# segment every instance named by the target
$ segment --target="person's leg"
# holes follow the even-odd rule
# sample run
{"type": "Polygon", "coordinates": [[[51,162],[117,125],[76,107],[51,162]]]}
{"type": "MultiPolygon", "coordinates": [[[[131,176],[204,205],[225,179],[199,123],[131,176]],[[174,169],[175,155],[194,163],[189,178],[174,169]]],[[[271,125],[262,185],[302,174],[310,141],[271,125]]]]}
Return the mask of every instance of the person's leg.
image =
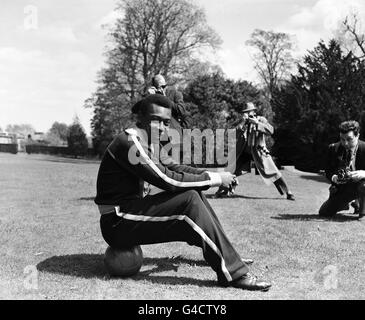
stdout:
{"type": "Polygon", "coordinates": [[[248,272],[248,267],[242,262],[240,257],[226,236],[212,208],[207,206],[201,195],[197,191],[192,190],[181,193],[163,193],[126,203],[120,210],[125,213],[122,218],[112,214],[101,217],[101,227],[104,238],[110,246],[119,247],[177,241],[183,241],[202,248],[204,257],[220,279],[223,279],[228,282],[238,279],[248,272]]]}
{"type": "Polygon", "coordinates": [[[277,189],[281,195],[286,194],[288,200],[295,200],[293,193],[290,191],[283,177],[280,177],[280,178],[274,181],[274,184],[277,189]]]}
{"type": "Polygon", "coordinates": [[[286,185],[284,184],[283,186],[283,182],[282,178],[279,178],[279,179],[273,182],[275,186],[280,194],[280,195],[284,195],[284,192],[288,190],[285,190],[286,185]]]}
{"type": "Polygon", "coordinates": [[[330,186],[330,194],[328,199],[322,205],[319,210],[319,215],[323,217],[331,217],[335,215],[339,211],[343,210],[349,202],[357,198],[358,188],[356,184],[350,182],[350,184],[339,186],[330,186]]]}
{"type": "Polygon", "coordinates": [[[264,180],[267,185],[273,182],[278,191],[281,195],[286,194],[288,200],[295,200],[293,193],[289,189],[280,172],[268,151],[264,148],[253,147],[251,150],[252,156],[256,167],[261,176],[264,180]]]}
{"type": "MultiPolygon", "coordinates": [[[[236,177],[242,176],[243,172],[250,172],[251,170],[250,166],[252,157],[250,153],[248,153],[246,149],[240,151],[239,155],[236,159],[234,168],[227,168],[226,171],[232,170],[233,172],[232,173],[236,175],[236,177]]],[[[230,188],[220,186],[215,194],[216,198],[225,197],[235,193],[235,189],[238,185],[235,185],[230,188]]]]}
{"type": "MultiPolygon", "coordinates": [[[[203,193],[199,192],[200,196],[201,196],[202,200],[206,206],[207,208],[210,212],[213,218],[215,219],[216,223],[220,225],[220,222],[216,214],[208,201],[203,193]]],[[[249,265],[253,263],[255,261],[250,258],[241,258],[242,261],[247,265],[249,265]]]]}

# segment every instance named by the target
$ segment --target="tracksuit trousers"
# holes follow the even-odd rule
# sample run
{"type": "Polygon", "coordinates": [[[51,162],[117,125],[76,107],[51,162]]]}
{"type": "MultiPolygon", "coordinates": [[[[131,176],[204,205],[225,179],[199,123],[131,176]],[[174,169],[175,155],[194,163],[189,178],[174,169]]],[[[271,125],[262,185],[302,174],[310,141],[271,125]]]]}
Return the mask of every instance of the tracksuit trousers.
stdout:
{"type": "Polygon", "coordinates": [[[194,190],[189,190],[179,193],[173,193],[165,192],[139,199],[125,201],[119,205],[121,214],[118,215],[114,212],[102,215],[100,219],[101,231],[104,239],[111,247],[122,248],[138,245],[182,241],[202,248],[204,258],[216,273],[220,282],[225,283],[239,278],[248,272],[248,267],[242,260],[228,239],[215,213],[205,197],[202,193],[194,190]]]}

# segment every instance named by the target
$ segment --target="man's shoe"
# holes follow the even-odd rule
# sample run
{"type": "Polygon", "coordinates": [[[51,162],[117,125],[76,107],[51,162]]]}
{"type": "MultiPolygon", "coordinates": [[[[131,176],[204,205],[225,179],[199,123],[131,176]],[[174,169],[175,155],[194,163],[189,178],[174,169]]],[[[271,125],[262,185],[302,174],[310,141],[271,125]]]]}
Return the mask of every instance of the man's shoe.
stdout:
{"type": "Polygon", "coordinates": [[[220,193],[215,193],[215,198],[227,198],[228,197],[228,193],[222,193],[224,192],[220,193]]]}
{"type": "Polygon", "coordinates": [[[229,283],[229,286],[246,290],[257,291],[267,291],[271,288],[271,284],[265,281],[259,280],[258,281],[257,277],[249,273],[247,273],[240,278],[233,281],[229,283]]]}
{"type": "Polygon", "coordinates": [[[252,259],[247,259],[241,258],[241,261],[245,263],[246,265],[250,265],[254,263],[254,260],[252,259]]]}
{"type": "Polygon", "coordinates": [[[287,200],[295,201],[295,198],[293,194],[292,193],[288,193],[287,196],[287,200]]]}
{"type": "Polygon", "coordinates": [[[224,198],[229,196],[229,190],[228,188],[224,188],[220,187],[215,194],[215,198],[224,198]]]}

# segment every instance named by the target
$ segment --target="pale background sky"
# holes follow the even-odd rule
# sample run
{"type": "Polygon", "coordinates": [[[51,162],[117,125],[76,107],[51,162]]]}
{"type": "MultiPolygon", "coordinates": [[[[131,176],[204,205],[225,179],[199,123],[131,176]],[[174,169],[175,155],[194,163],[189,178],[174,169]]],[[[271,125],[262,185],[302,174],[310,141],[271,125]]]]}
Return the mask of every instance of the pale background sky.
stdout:
{"type": "MultiPolygon", "coordinates": [[[[115,0],[1,0],[0,9],[0,126],[3,130],[9,124],[32,124],[36,130],[46,132],[56,120],[71,125],[74,115],[78,116],[87,133],[90,134],[90,120],[92,112],[82,107],[84,102],[96,88],[96,75],[103,65],[104,59],[103,54],[106,43],[106,32],[101,26],[105,23],[111,23],[115,17],[113,10],[115,6],[115,0]],[[29,28],[35,20],[30,20],[30,10],[37,9],[37,29],[29,28]]],[[[222,48],[214,59],[219,63],[227,76],[231,78],[255,81],[256,77],[245,42],[255,28],[284,32],[295,35],[297,42],[297,55],[299,56],[312,49],[322,39],[326,41],[331,38],[339,23],[349,11],[356,11],[365,17],[365,0],[195,0],[205,8],[208,22],[222,38],[223,42],[222,48]]]]}

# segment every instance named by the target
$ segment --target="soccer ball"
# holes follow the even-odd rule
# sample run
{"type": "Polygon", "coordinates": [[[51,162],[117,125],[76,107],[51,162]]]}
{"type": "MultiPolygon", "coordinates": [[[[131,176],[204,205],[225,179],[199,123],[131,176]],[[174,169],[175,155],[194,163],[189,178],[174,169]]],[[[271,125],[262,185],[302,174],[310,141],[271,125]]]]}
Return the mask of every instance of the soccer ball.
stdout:
{"type": "Polygon", "coordinates": [[[104,263],[108,273],[112,276],[126,277],[134,275],[139,271],[142,265],[143,259],[143,255],[142,250],[140,246],[135,246],[130,248],[116,249],[109,246],[106,250],[104,258],[104,263]]]}

